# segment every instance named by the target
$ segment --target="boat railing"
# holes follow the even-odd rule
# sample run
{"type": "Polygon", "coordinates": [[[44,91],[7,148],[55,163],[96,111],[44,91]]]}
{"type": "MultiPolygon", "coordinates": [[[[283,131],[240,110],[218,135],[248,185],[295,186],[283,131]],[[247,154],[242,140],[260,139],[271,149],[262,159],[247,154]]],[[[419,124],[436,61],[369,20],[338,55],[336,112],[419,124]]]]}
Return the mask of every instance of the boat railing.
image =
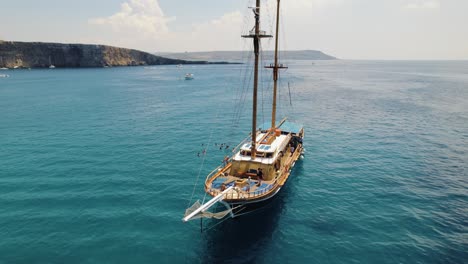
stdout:
{"type": "MultiPolygon", "coordinates": [[[[207,184],[209,180],[210,179],[225,168],[228,167],[223,164],[217,167],[208,174],[205,180],[205,184],[207,184]]],[[[250,137],[247,137],[238,145],[232,149],[232,153],[237,153],[244,144],[250,140],[250,137]]],[[[233,156],[230,156],[228,160],[228,164],[232,162],[233,156]]]]}
{"type": "Polygon", "coordinates": [[[221,166],[219,166],[217,167],[207,175],[206,180],[206,182],[212,177],[216,174],[221,171],[223,167],[221,166]]]}

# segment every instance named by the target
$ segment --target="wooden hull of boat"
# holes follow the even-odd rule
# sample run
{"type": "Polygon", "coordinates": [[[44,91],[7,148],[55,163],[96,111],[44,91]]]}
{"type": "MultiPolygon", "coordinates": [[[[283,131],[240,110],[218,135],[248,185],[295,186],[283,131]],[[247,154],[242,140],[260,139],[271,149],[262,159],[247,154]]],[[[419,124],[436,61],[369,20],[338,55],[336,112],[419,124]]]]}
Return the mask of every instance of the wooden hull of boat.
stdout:
{"type": "MultiPolygon", "coordinates": [[[[267,195],[253,200],[251,199],[242,201],[238,200],[234,200],[230,201],[229,200],[225,200],[226,203],[229,204],[233,211],[232,217],[236,217],[250,213],[259,210],[273,202],[283,188],[286,183],[285,181],[282,186],[278,186],[267,195]]],[[[294,166],[292,166],[291,171],[292,171],[294,166]]],[[[296,160],[294,164],[298,161],[296,160]]]]}
{"type": "Polygon", "coordinates": [[[228,203],[233,209],[233,212],[232,217],[239,217],[239,216],[254,212],[261,209],[265,207],[275,200],[275,199],[282,188],[280,186],[277,190],[267,197],[253,201],[251,200],[243,202],[239,202],[239,201],[228,203]]]}

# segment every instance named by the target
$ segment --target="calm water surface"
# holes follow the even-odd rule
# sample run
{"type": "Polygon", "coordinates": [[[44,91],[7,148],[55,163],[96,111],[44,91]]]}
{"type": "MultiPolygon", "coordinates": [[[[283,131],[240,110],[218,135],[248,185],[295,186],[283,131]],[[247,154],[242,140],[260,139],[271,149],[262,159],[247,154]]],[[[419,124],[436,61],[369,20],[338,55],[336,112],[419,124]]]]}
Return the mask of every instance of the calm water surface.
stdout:
{"type": "MultiPolygon", "coordinates": [[[[95,69],[8,71],[10,78],[0,78],[0,263],[467,263],[468,252],[468,62],[293,61],[284,76],[280,93],[287,98],[280,103],[279,112],[305,125],[307,154],[296,166],[288,184],[268,208],[251,215],[219,224],[201,234],[198,221],[186,224],[180,221],[190,200],[203,199],[203,188],[200,183],[192,195],[193,185],[219,164],[228,151],[219,149],[215,144],[226,143],[232,146],[248,135],[250,103],[248,99],[233,103],[245,94],[240,87],[252,77],[243,77],[244,65],[213,65],[178,68],[171,66],[95,69]],[[187,71],[196,74],[193,81],[181,80],[187,71]],[[206,158],[196,156],[206,147],[206,158]],[[292,95],[290,107],[288,82],[292,95]]],[[[259,121],[268,121],[268,103],[260,105],[259,121]]],[[[268,98],[271,92],[267,84],[259,92],[261,98],[268,98]]]]}

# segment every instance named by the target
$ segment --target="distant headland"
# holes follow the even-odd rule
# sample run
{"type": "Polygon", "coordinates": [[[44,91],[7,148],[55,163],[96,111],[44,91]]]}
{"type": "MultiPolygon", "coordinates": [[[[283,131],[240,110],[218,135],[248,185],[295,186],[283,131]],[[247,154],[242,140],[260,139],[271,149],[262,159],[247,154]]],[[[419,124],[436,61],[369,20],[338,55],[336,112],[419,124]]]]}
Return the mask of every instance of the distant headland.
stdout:
{"type": "MultiPolygon", "coordinates": [[[[121,48],[103,45],[75,44],[48,43],[36,42],[24,42],[4,41],[0,40],[0,68],[37,68],[56,67],[62,68],[85,67],[101,67],[124,66],[155,65],[182,64],[211,64],[214,62],[200,61],[189,61],[181,59],[171,59],[132,49],[121,48]]],[[[215,62],[219,64],[224,62],[215,62]]]]}
{"type": "MultiPolygon", "coordinates": [[[[153,54],[137,50],[104,45],[82,44],[69,44],[37,42],[27,42],[5,41],[0,40],[0,68],[41,68],[56,67],[63,68],[96,67],[131,66],[152,65],[203,64],[216,64],[243,63],[244,52],[240,51],[222,51],[200,52],[168,53],[157,53],[153,54]]],[[[283,59],[288,60],[333,60],[338,59],[320,51],[312,50],[301,50],[299,51],[285,51],[281,53],[283,59]]],[[[273,51],[265,51],[263,54],[265,60],[273,59],[273,51]]]]}
{"type": "MultiPolygon", "coordinates": [[[[206,52],[195,52],[173,53],[155,53],[156,55],[174,59],[191,60],[216,61],[238,62],[242,62],[243,58],[245,58],[245,52],[241,51],[210,51],[206,52]]],[[[288,51],[284,51],[280,52],[281,58],[285,60],[336,60],[337,58],[326,54],[320,51],[314,50],[292,50],[288,51]]],[[[264,60],[271,60],[275,57],[273,51],[264,51],[263,56],[264,60]]]]}

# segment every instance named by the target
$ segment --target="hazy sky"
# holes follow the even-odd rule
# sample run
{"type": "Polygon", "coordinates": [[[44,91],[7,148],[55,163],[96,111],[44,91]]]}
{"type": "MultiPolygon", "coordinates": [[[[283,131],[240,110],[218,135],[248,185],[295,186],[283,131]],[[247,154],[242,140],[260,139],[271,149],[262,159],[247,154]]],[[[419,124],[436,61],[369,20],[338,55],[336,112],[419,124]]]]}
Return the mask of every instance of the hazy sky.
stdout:
{"type": "MultiPolygon", "coordinates": [[[[77,1],[57,0],[0,0],[1,21],[0,26],[0,39],[6,40],[104,44],[139,49],[151,52],[160,51],[242,50],[251,43],[241,39],[239,35],[253,26],[251,11],[246,8],[253,5],[254,0],[81,0],[77,1]]],[[[337,57],[347,59],[468,59],[468,0],[283,0],[282,45],[283,49],[316,49],[337,57]]],[[[275,0],[262,0],[264,17],[263,28],[268,31],[272,30],[275,0]]],[[[265,49],[270,49],[272,41],[265,41],[265,49]]]]}

